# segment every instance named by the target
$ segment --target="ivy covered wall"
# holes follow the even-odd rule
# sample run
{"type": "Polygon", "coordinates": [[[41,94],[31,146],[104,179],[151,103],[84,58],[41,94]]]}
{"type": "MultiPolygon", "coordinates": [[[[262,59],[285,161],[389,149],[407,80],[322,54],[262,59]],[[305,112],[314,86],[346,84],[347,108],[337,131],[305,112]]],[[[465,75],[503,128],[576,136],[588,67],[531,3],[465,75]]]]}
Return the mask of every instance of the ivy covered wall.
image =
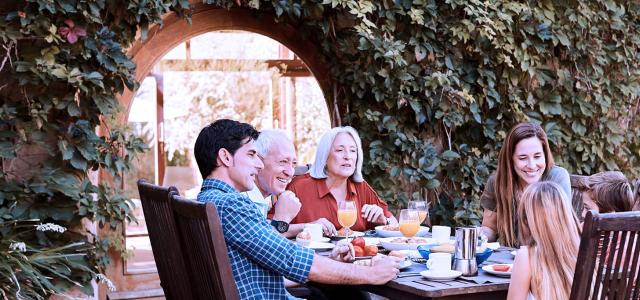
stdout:
{"type": "MultiPolygon", "coordinates": [[[[330,66],[342,115],[342,123],[356,126],[366,144],[365,177],[390,204],[401,207],[409,197],[427,197],[434,205],[432,220],[439,223],[477,224],[481,218],[478,200],[487,177],[495,167],[497,154],[507,130],[517,122],[528,120],[541,122],[550,138],[557,162],[572,173],[587,174],[602,170],[621,170],[631,177],[639,176],[640,137],[638,122],[640,42],[640,4],[636,1],[519,1],[333,0],[317,1],[295,0],[220,0],[208,4],[227,8],[240,6],[255,12],[256,17],[274,18],[299,29],[300,36],[316,43],[330,66]]],[[[96,0],[26,0],[0,4],[0,156],[2,160],[0,186],[0,293],[10,298],[38,298],[61,292],[77,284],[90,294],[90,281],[98,278],[108,260],[104,250],[120,245],[118,235],[97,237],[85,231],[82,221],[93,221],[116,232],[124,220],[131,218],[129,203],[116,188],[137,152],[145,151],[141,141],[118,128],[115,118],[122,112],[115,98],[126,89],[135,88],[134,65],[124,52],[140,31],[143,38],[150,24],[160,23],[162,14],[177,13],[188,18],[190,2],[183,0],[162,1],[96,0]],[[87,174],[98,169],[113,177],[113,184],[91,182],[87,174]],[[107,134],[97,135],[95,129],[100,123],[107,134]]]]}

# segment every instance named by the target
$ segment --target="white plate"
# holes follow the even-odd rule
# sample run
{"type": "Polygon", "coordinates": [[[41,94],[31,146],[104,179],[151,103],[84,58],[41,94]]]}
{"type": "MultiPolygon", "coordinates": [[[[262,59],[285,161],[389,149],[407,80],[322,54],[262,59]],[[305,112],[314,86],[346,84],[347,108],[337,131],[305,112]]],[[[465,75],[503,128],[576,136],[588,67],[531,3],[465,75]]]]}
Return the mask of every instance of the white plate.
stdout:
{"type": "MultiPolygon", "coordinates": [[[[401,237],[403,236],[401,232],[399,230],[395,231],[384,230],[383,227],[386,225],[375,226],[376,234],[379,236],[384,238],[387,237],[401,237]]],[[[424,226],[420,226],[420,228],[418,232],[417,232],[415,236],[418,237],[422,237],[426,236],[429,231],[429,227],[424,226]]]]}
{"type": "Polygon", "coordinates": [[[426,270],[419,273],[425,278],[432,281],[450,281],[462,275],[462,272],[454,270],[435,272],[431,270],[426,270]]]}
{"type": "Polygon", "coordinates": [[[311,241],[307,247],[315,250],[324,251],[332,249],[336,246],[332,243],[324,242],[311,241]]]}
{"type": "Polygon", "coordinates": [[[372,237],[363,237],[366,245],[374,245],[379,246],[380,244],[380,238],[372,237]]]}
{"type": "Polygon", "coordinates": [[[486,265],[482,267],[483,270],[493,275],[495,275],[501,277],[510,277],[512,273],[511,273],[513,265],[511,264],[498,264],[501,265],[509,265],[510,267],[509,271],[504,272],[498,271],[493,270],[493,266],[495,265],[491,264],[493,265],[486,265]]]}
{"type": "Polygon", "coordinates": [[[296,239],[297,244],[301,246],[308,246],[310,242],[314,241],[317,242],[329,242],[330,240],[330,239],[326,237],[323,237],[318,240],[309,240],[297,238],[296,239]]]}
{"type": "Polygon", "coordinates": [[[407,268],[413,264],[413,262],[411,260],[407,259],[404,260],[400,262],[399,270],[402,270],[407,268]]]}
{"type": "Polygon", "coordinates": [[[422,257],[419,252],[420,251],[414,250],[397,250],[396,252],[402,253],[403,254],[407,257],[411,259],[422,259],[422,257]]]}
{"type": "Polygon", "coordinates": [[[381,238],[380,241],[381,246],[387,249],[392,251],[397,250],[417,250],[418,245],[432,244],[437,243],[433,239],[429,238],[411,238],[414,239],[418,239],[422,241],[421,243],[412,243],[414,244],[392,242],[392,241],[400,238],[394,237],[390,238],[381,238]]]}
{"type": "MultiPolygon", "coordinates": [[[[349,236],[348,236],[349,239],[357,237],[360,237],[365,235],[364,232],[354,231],[352,231],[349,236]]],[[[340,240],[348,237],[346,237],[347,236],[341,236],[335,235],[337,236],[331,236],[330,239],[335,240],[340,240]]]]}

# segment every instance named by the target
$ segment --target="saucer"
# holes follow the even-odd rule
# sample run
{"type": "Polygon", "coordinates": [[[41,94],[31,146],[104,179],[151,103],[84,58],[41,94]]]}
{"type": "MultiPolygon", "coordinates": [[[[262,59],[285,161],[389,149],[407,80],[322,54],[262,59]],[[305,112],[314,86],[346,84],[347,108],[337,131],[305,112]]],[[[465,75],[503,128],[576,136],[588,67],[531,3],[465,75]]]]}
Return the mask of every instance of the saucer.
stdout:
{"type": "Polygon", "coordinates": [[[454,270],[442,271],[435,272],[431,270],[428,270],[420,272],[420,276],[421,275],[427,279],[433,281],[450,281],[462,275],[463,274],[459,271],[454,270]]]}

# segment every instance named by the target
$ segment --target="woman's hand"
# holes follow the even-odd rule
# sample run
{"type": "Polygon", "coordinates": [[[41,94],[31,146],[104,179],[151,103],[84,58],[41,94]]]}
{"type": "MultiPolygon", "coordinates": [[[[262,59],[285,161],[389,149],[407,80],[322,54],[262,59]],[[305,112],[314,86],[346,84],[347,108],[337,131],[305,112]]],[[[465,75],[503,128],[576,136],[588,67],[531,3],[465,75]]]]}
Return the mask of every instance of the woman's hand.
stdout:
{"type": "Polygon", "coordinates": [[[330,221],[325,218],[321,218],[311,223],[320,224],[323,226],[323,232],[325,236],[333,236],[337,235],[337,231],[334,225],[330,221]]]}
{"type": "Polygon", "coordinates": [[[384,216],[383,209],[380,207],[376,205],[364,204],[361,211],[362,213],[362,217],[368,221],[368,222],[380,224],[386,224],[386,217],[384,216]]]}

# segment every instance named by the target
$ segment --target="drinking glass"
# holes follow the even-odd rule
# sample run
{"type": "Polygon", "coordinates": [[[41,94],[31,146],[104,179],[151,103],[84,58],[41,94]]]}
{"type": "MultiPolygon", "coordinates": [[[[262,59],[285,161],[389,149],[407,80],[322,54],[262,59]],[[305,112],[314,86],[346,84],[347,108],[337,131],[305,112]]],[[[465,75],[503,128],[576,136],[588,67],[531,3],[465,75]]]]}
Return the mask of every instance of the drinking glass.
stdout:
{"type": "Polygon", "coordinates": [[[418,211],[419,216],[421,225],[425,220],[428,220],[429,213],[428,208],[428,202],[424,201],[409,201],[408,205],[408,209],[412,209],[418,211]]]}
{"type": "Polygon", "coordinates": [[[409,238],[415,236],[418,231],[420,227],[420,222],[419,211],[411,209],[402,209],[400,213],[399,227],[400,231],[404,236],[409,238]]]}
{"type": "Polygon", "coordinates": [[[345,201],[347,200],[339,202],[338,213],[338,220],[341,226],[347,229],[345,231],[348,239],[351,232],[350,227],[354,225],[357,219],[357,213],[356,206],[354,201],[345,201]]]}

